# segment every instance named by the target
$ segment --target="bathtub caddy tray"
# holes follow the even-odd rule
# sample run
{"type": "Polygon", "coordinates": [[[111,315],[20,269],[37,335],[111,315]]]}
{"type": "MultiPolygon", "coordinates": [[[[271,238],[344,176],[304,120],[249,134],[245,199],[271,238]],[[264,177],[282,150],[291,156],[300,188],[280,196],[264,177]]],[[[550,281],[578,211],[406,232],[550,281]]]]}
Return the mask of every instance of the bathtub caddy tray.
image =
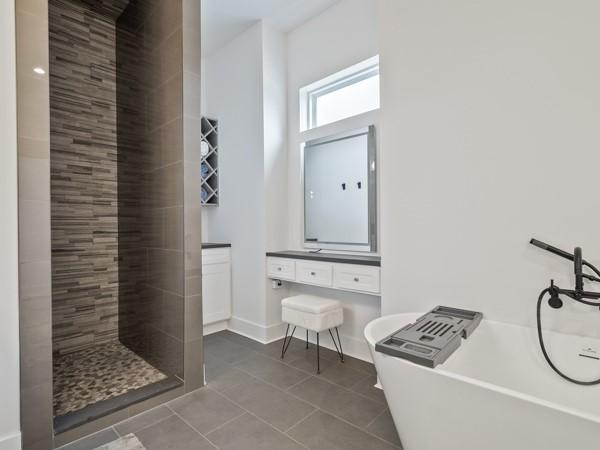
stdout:
{"type": "Polygon", "coordinates": [[[380,341],[376,345],[376,351],[393,356],[405,359],[427,367],[432,368],[444,362],[460,345],[462,339],[468,338],[479,324],[483,317],[483,313],[443,306],[438,306],[419,318],[413,323],[406,326],[380,341]]]}

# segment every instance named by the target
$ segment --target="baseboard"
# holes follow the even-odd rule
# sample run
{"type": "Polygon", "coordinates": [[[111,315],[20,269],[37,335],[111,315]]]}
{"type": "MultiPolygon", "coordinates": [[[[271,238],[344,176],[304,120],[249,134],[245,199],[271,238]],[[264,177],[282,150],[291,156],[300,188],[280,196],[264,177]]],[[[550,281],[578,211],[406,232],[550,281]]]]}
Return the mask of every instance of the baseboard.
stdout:
{"type": "Polygon", "coordinates": [[[0,437],[0,450],[21,450],[21,432],[16,433],[8,436],[0,437]]]}
{"type": "MultiPolygon", "coordinates": [[[[265,327],[250,321],[236,317],[232,317],[229,321],[228,328],[229,330],[259,342],[263,344],[267,344],[283,338],[285,334],[285,323],[281,323],[265,327]]],[[[373,362],[369,351],[368,345],[364,338],[358,338],[341,334],[340,336],[342,343],[344,354],[369,362],[373,362]]],[[[320,345],[329,349],[336,350],[328,332],[320,333],[320,345]]],[[[305,329],[297,328],[295,336],[304,339],[306,331],[305,329]]],[[[314,332],[309,332],[309,341],[316,344],[316,337],[314,332]]]]}
{"type": "Polygon", "coordinates": [[[251,321],[234,316],[229,320],[228,329],[239,334],[259,342],[265,344],[278,340],[284,336],[284,324],[280,323],[268,326],[264,326],[251,321]]]}
{"type": "Polygon", "coordinates": [[[224,320],[224,321],[215,322],[213,323],[207,324],[203,326],[203,334],[204,336],[228,329],[228,320],[224,320]]]}

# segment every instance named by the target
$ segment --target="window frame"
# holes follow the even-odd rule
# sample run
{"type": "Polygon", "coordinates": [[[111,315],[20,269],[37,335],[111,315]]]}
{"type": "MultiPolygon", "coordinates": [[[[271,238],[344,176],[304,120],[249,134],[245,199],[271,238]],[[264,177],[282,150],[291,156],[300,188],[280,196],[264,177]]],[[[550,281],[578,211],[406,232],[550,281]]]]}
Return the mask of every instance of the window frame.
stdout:
{"type": "MultiPolygon", "coordinates": [[[[317,128],[317,104],[319,97],[323,96],[368,79],[380,75],[378,56],[377,61],[374,63],[320,86],[306,92],[306,119],[307,129],[312,129],[317,128]]],[[[343,120],[356,115],[351,115],[338,120],[343,120]]],[[[378,109],[374,107],[371,111],[378,109]]],[[[328,125],[328,124],[319,125],[321,126],[328,125]]],[[[335,121],[329,123],[335,123],[335,121]]]]}

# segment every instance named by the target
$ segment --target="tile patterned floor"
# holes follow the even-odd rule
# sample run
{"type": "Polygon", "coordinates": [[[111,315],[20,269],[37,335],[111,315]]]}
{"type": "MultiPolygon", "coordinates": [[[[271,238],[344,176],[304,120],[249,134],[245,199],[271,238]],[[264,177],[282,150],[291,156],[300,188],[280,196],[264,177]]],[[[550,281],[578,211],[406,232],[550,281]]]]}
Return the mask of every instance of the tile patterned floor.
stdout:
{"type": "Polygon", "coordinates": [[[144,360],[119,342],[115,341],[73,353],[54,357],[53,365],[54,415],[58,416],[78,410],[96,402],[109,399],[167,378],[167,376],[149,364],[144,360]]]}
{"type": "Polygon", "coordinates": [[[376,372],[372,364],[348,357],[344,364],[340,363],[335,352],[322,348],[321,376],[316,375],[316,352],[313,345],[306,351],[303,341],[293,340],[283,362],[280,358],[281,340],[266,346],[230,332],[222,332],[205,337],[205,354],[207,387],[196,391],[67,446],[63,450],[92,449],[132,432],[147,450],[193,450],[197,449],[260,450],[312,449],[317,450],[383,450],[402,449],[382,392],[374,387],[376,372]]]}

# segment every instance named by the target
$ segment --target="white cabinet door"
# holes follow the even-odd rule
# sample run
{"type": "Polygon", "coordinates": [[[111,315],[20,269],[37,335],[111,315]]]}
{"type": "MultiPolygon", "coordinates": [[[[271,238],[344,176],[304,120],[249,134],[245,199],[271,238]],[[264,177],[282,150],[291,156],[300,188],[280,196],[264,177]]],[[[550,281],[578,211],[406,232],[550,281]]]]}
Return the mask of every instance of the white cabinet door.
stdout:
{"type": "Polygon", "coordinates": [[[231,268],[229,263],[220,263],[218,264],[211,264],[203,265],[202,281],[203,317],[203,324],[208,324],[229,319],[231,316],[231,268]]]}

